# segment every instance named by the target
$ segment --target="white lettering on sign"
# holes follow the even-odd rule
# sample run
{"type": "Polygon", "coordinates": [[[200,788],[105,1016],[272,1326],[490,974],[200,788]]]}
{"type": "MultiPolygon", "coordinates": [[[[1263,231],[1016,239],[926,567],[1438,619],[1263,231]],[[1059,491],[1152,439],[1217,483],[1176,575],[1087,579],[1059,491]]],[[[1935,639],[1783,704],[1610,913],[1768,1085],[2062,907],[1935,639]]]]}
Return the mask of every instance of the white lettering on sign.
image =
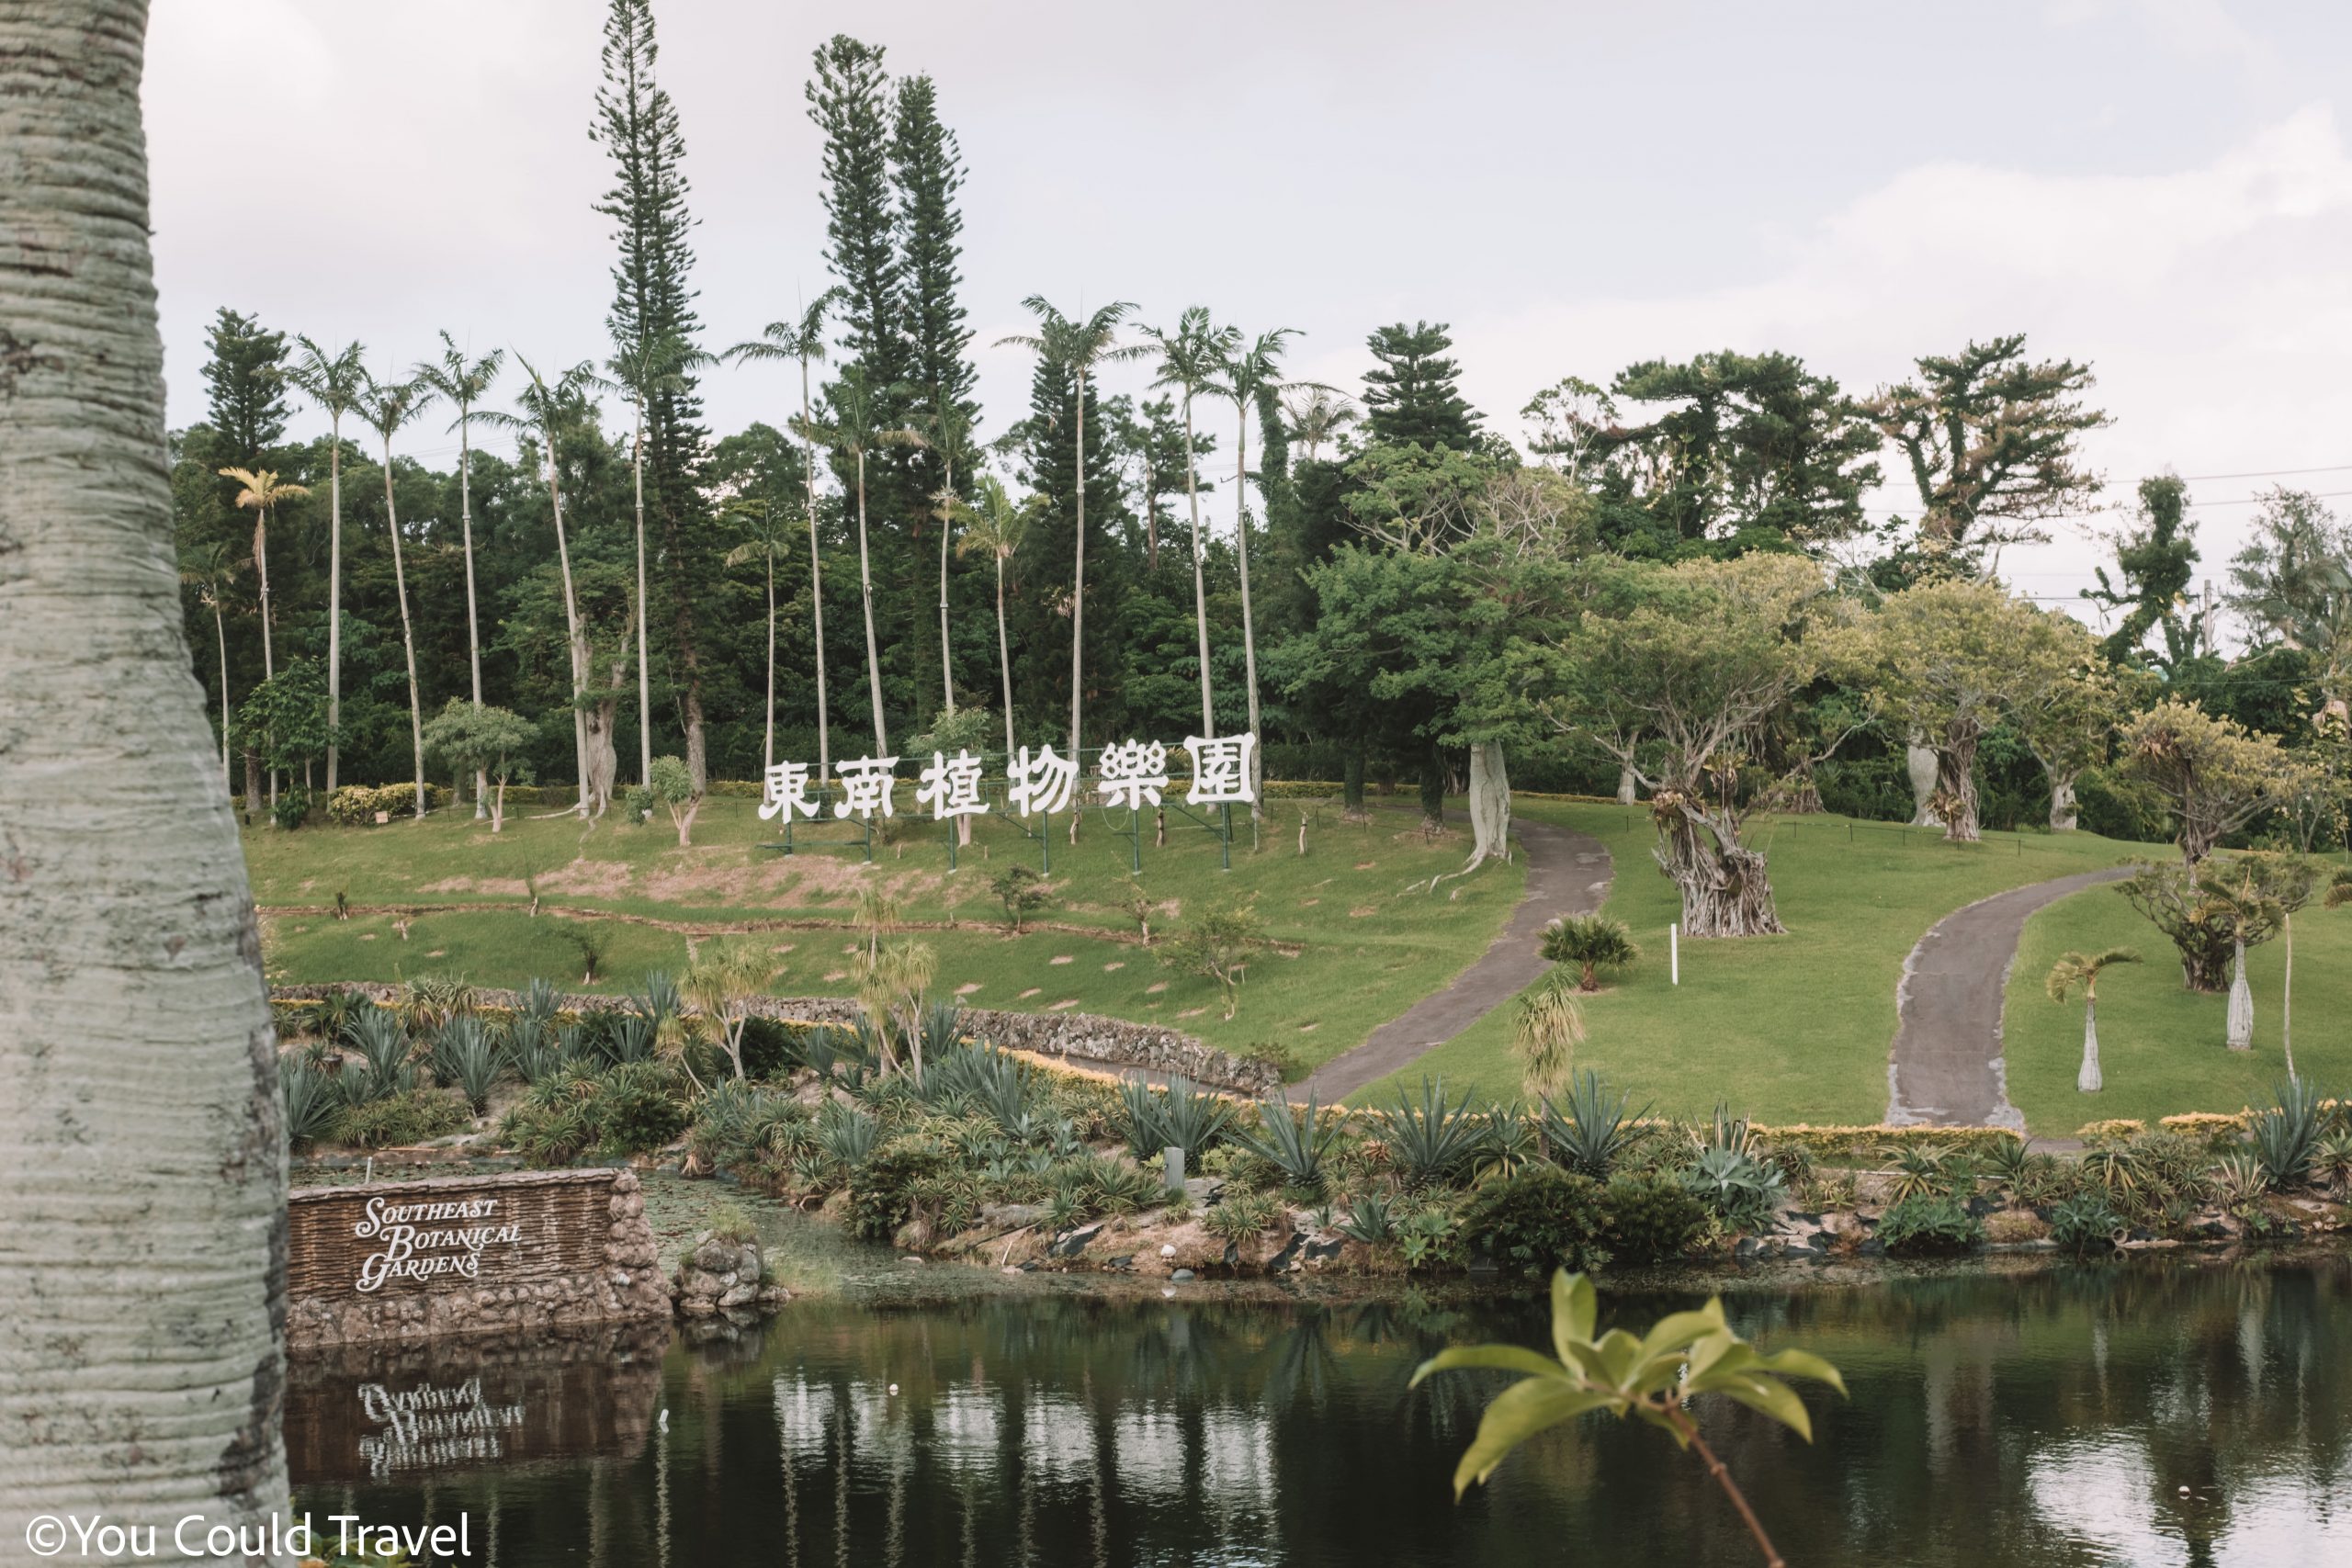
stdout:
{"type": "Polygon", "coordinates": [[[381,1196],[369,1199],[365,1215],[353,1228],[356,1238],[380,1240],[380,1249],[363,1259],[355,1285],[359,1292],[371,1293],[391,1280],[424,1280],[447,1274],[470,1279],[478,1277],[484,1250],[493,1245],[519,1245],[521,1238],[519,1223],[465,1224],[453,1222],[495,1222],[498,1198],[481,1198],[418,1203],[388,1203],[381,1196]]]}

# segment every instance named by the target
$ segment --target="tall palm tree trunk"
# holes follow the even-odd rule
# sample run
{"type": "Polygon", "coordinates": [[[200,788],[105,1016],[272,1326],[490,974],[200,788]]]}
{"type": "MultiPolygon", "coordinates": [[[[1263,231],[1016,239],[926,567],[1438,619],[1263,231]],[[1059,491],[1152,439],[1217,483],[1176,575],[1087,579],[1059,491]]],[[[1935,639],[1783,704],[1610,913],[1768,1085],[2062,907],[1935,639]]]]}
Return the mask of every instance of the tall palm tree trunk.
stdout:
{"type": "Polygon", "coordinates": [[[571,704],[574,719],[576,767],[578,784],[577,814],[583,821],[591,816],[591,790],[588,722],[580,702],[584,693],[588,666],[588,651],[579,618],[573,577],[570,564],[552,433],[548,437],[548,484],[565,605],[569,662],[571,679],[571,704]]]}
{"type": "Polygon", "coordinates": [[[1203,738],[1215,736],[1209,641],[1205,604],[1204,570],[1204,547],[1199,507],[1194,458],[1192,398],[1188,388],[1184,400],[1186,476],[1192,530],[1203,738]]]}
{"type": "Polygon", "coordinates": [[[861,446],[856,455],[856,476],[860,567],[865,634],[867,656],[872,728],[876,756],[887,753],[888,747],[884,715],[868,551],[865,452],[861,446]]]}
{"type": "Polygon", "coordinates": [[[997,633],[1000,649],[1000,662],[1007,760],[1012,758],[1014,748],[1012,700],[1004,597],[1004,556],[999,551],[995,556],[997,633]]]}
{"type": "Polygon", "coordinates": [[[1251,794],[1250,813],[1253,825],[1262,820],[1262,746],[1259,687],[1255,660],[1254,634],[1249,566],[1246,454],[1249,409],[1241,403],[1237,475],[1237,558],[1238,566],[1245,649],[1245,675],[1249,732],[1258,741],[1250,749],[1251,794]]]}
{"type": "MultiPolygon", "coordinates": [[[[468,417],[461,410],[459,421],[460,455],[461,536],[466,576],[469,649],[472,702],[478,711],[484,705],[480,652],[475,566],[470,527],[469,477],[469,433],[468,417]]],[[[475,776],[475,814],[478,821],[487,814],[488,778],[486,769],[478,767],[475,776]]]]}
{"type": "Polygon", "coordinates": [[[822,615],[821,573],[813,454],[813,438],[806,434],[813,418],[807,357],[800,360],[803,389],[804,479],[811,570],[811,612],[820,750],[818,776],[820,783],[830,776],[829,703],[825,660],[825,638],[822,615]]]}
{"type": "Polygon", "coordinates": [[[413,815],[420,821],[426,816],[426,784],[422,737],[421,701],[412,620],[405,594],[403,560],[394,492],[390,441],[386,437],[384,465],[388,520],[394,564],[396,592],[401,614],[411,711],[414,788],[413,815]]]}
{"type": "Polygon", "coordinates": [[[774,765],[774,749],[775,702],[775,680],[776,606],[775,582],[775,555],[772,547],[764,552],[766,615],[766,677],[763,744],[763,772],[774,765]]]}
{"type": "MultiPolygon", "coordinates": [[[[1085,531],[1084,406],[1087,377],[1082,366],[1076,378],[1076,531],[1072,610],[1072,671],[1070,760],[1082,767],[1081,729],[1085,531]]],[[[1073,797],[1069,818],[1069,843],[1076,845],[1083,813],[1080,798],[1073,797]]]]}
{"type": "MultiPolygon", "coordinates": [[[[945,711],[952,713],[956,709],[949,645],[948,558],[952,528],[948,516],[940,519],[939,609],[944,699],[945,711]]],[[[952,457],[943,453],[944,460],[945,493],[951,499],[954,494],[952,457]]]]}
{"type": "MultiPolygon", "coordinates": [[[[257,509],[254,549],[260,603],[260,617],[265,660],[265,683],[274,680],[274,662],[272,635],[272,607],[266,558],[266,531],[267,507],[257,509]]],[[[267,798],[273,811],[278,801],[278,773],[273,761],[267,773],[267,798]]]]}
{"type": "Polygon", "coordinates": [[[326,790],[331,796],[337,788],[339,773],[341,529],[340,525],[340,408],[331,412],[330,489],[330,597],[328,668],[328,746],[326,757],[326,790]]]}
{"type": "Polygon", "coordinates": [[[147,8],[142,0],[0,0],[0,341],[9,344],[0,434],[0,668],[9,671],[7,740],[0,745],[0,821],[7,824],[0,911],[0,1551],[18,1562],[32,1517],[72,1511],[128,1523],[186,1517],[253,1529],[289,1496],[280,1431],[286,1269],[286,1168],[274,1047],[251,898],[230,804],[212,788],[212,736],[189,660],[175,564],[139,88],[147,8]]]}
{"type": "Polygon", "coordinates": [[[647,582],[643,491],[642,487],[644,438],[642,404],[638,405],[633,446],[633,481],[635,496],[636,610],[637,677],[639,711],[640,785],[650,787],[651,754],[650,730],[650,682],[647,651],[647,582]]]}

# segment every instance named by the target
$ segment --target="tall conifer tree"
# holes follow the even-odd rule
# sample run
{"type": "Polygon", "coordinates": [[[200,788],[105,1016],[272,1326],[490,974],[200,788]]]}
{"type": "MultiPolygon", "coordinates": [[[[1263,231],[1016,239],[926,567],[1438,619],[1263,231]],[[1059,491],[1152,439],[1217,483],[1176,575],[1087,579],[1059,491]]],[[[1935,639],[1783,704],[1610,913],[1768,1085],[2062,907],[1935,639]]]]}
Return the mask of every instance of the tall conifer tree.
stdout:
{"type": "MultiPolygon", "coordinates": [[[[683,136],[674,105],[656,79],[658,47],[650,0],[611,0],[601,58],[604,77],[590,133],[614,160],[615,183],[595,208],[616,223],[615,301],[607,319],[619,360],[639,362],[660,355],[646,345],[691,344],[698,323],[687,278],[693,263],[683,136]]],[[[705,435],[694,377],[681,373],[645,399],[647,511],[662,542],[662,588],[683,705],[686,760],[696,790],[707,783],[707,748],[697,605],[710,592],[719,555],[694,480],[705,435]]]]}

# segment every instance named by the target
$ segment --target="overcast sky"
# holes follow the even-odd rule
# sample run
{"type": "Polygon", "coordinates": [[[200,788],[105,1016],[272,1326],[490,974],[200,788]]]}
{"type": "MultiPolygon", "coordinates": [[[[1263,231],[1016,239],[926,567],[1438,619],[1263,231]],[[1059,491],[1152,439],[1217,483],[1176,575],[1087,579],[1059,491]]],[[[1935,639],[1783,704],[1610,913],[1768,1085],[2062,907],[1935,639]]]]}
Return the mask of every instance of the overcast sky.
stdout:
{"type": "MultiPolygon", "coordinates": [[[[2165,468],[2190,478],[2209,570],[2235,547],[2254,491],[2280,470],[2316,491],[2352,491],[2351,7],[2154,0],[1937,4],[814,4],[656,0],[662,78],[683,116],[707,342],[734,343],[825,286],[816,137],[801,96],[811,49],[842,28],[887,48],[894,72],[929,72],[966,157],[966,286],[991,435],[1026,403],[1026,356],[987,345],[1028,323],[1018,301],[1037,292],[1071,310],[1125,298],[1159,324],[1195,301],[1247,329],[1300,327],[1296,371],[1355,389],[1370,328],[1400,318],[1451,321],[1469,397],[1509,433],[1531,393],[1569,373],[1599,381],[1637,357],[1783,349],[1863,391],[1972,338],[2023,330],[2036,353],[2090,360],[2115,424],[2089,443],[2115,501],[2165,468]]],[[[603,0],[158,0],[146,90],[171,422],[200,418],[203,326],[222,303],[326,342],[364,341],[379,368],[407,366],[444,326],[477,348],[506,344],[546,366],[604,355],[609,291],[604,155],[587,138],[603,0]]],[[[2023,592],[2064,596],[2086,581],[2103,518],[2003,564],[2023,592]]],[[[786,412],[786,371],[718,371],[706,385],[718,431],[786,412]]]]}

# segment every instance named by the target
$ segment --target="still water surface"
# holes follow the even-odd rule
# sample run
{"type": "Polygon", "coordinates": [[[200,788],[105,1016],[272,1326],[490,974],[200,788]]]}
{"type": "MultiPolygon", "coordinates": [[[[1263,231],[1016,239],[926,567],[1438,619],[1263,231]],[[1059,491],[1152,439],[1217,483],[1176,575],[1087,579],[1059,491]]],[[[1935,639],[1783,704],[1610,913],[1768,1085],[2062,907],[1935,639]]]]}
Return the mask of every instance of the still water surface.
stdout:
{"type": "MultiPolygon", "coordinates": [[[[1012,1284],[932,1269],[922,1286],[799,1303],[738,1339],[695,1345],[657,1332],[517,1346],[446,1346],[298,1362],[287,1424],[300,1502],[386,1523],[470,1517],[475,1562],[653,1568],[1171,1564],[1750,1564],[1755,1550],[1698,1466],[1651,1428],[1591,1419],[1532,1444],[1457,1507],[1449,1477],[1492,1383],[1455,1375],[1408,1392],[1410,1370],[1443,1345],[1498,1337],[1543,1346],[1546,1322],[1532,1298],[1237,1299],[1211,1285],[1108,1297],[1051,1280],[1012,1284]]],[[[1808,1392],[1817,1435],[1813,1447],[1732,1405],[1696,1408],[1792,1565],[2352,1564],[2352,1262],[2287,1265],[2168,1262],[1836,1282],[1726,1282],[1726,1307],[1744,1334],[1826,1353],[1849,1379],[1851,1403],[1808,1392]]],[[[1697,1296],[1666,1292],[1605,1298],[1609,1315],[1635,1326],[1697,1296]]]]}

